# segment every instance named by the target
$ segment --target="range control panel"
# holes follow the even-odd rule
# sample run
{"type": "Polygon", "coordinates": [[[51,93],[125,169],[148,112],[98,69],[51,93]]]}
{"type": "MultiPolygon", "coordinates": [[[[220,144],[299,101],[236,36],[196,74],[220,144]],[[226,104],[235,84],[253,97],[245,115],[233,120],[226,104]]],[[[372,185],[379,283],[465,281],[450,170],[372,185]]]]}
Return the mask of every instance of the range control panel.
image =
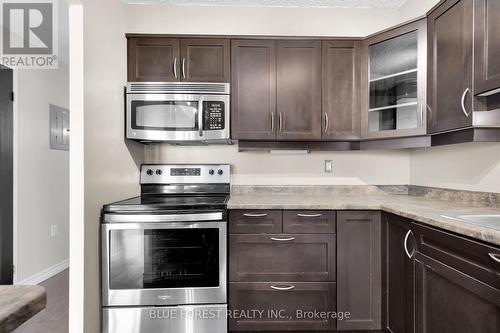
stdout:
{"type": "Polygon", "coordinates": [[[204,119],[203,128],[205,130],[221,130],[225,128],[225,103],[222,101],[203,101],[204,119]]]}
{"type": "Polygon", "coordinates": [[[211,184],[230,183],[230,164],[224,164],[184,165],[174,164],[146,164],[141,166],[140,184],[211,184]]]}

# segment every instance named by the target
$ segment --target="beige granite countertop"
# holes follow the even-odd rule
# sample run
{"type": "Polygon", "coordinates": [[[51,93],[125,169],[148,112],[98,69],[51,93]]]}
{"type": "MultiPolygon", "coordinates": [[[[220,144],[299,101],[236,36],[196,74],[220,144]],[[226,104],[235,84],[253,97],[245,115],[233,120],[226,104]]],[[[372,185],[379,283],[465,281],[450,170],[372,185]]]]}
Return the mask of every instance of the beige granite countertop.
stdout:
{"type": "Polygon", "coordinates": [[[473,223],[441,216],[444,215],[453,217],[462,214],[500,214],[500,208],[475,204],[464,204],[463,202],[439,200],[403,194],[344,194],[340,195],[290,193],[285,194],[277,193],[237,193],[232,195],[227,205],[228,209],[294,209],[317,210],[381,210],[408,218],[419,222],[480,240],[500,246],[500,225],[494,226],[478,223],[473,223]]]}
{"type": "Polygon", "coordinates": [[[4,333],[11,332],[46,307],[46,291],[44,287],[36,285],[14,285],[0,285],[0,333],[4,333]]]}

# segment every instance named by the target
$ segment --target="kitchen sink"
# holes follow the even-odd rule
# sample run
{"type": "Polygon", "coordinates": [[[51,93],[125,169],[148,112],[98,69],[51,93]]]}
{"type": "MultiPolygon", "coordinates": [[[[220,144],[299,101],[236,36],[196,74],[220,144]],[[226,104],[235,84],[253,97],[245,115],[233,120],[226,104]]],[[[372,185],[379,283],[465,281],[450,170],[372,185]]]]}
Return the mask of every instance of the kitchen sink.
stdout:
{"type": "Polygon", "coordinates": [[[450,219],[459,220],[486,227],[498,229],[500,230],[500,214],[462,214],[458,215],[443,215],[441,216],[450,219]]]}

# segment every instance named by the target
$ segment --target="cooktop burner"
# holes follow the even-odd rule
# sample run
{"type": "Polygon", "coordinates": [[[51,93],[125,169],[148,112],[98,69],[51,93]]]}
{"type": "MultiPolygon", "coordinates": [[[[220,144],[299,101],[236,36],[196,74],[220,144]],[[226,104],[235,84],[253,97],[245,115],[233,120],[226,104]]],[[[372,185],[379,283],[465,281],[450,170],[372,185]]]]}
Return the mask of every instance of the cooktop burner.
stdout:
{"type": "Polygon", "coordinates": [[[113,203],[103,206],[103,213],[140,213],[149,212],[153,214],[168,211],[178,211],[225,210],[229,199],[230,185],[230,166],[226,164],[208,164],[204,165],[182,164],[149,164],[141,166],[140,181],[142,195],[113,203]]]}
{"type": "Polygon", "coordinates": [[[142,212],[147,211],[159,211],[185,209],[201,209],[205,210],[214,209],[225,209],[229,196],[230,195],[149,195],[144,196],[140,196],[128,199],[107,205],[104,206],[104,212],[125,212],[138,211],[142,212]]]}

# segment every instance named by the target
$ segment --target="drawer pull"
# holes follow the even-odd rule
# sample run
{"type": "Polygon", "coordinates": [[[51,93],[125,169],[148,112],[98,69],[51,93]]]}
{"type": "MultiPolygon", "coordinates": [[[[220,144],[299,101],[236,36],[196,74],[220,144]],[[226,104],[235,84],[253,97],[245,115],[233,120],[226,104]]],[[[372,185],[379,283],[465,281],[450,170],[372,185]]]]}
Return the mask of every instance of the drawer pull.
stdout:
{"type": "Polygon", "coordinates": [[[309,217],[311,218],[316,217],[320,217],[323,215],[321,214],[304,214],[298,213],[297,216],[300,217],[309,217]]]}
{"type": "Polygon", "coordinates": [[[285,287],[286,286],[281,286],[283,287],[271,285],[270,287],[275,290],[282,291],[286,291],[291,290],[295,288],[296,287],[292,285],[285,287]]]}
{"type": "Polygon", "coordinates": [[[265,217],[269,215],[266,213],[255,214],[253,213],[244,213],[243,215],[246,217],[265,217]]]}
{"type": "Polygon", "coordinates": [[[489,253],[488,255],[491,257],[489,258],[491,258],[498,263],[500,263],[500,254],[489,253]]]}
{"type": "Polygon", "coordinates": [[[295,240],[295,237],[284,238],[280,238],[272,237],[270,239],[274,241],[291,241],[295,240]]]}

